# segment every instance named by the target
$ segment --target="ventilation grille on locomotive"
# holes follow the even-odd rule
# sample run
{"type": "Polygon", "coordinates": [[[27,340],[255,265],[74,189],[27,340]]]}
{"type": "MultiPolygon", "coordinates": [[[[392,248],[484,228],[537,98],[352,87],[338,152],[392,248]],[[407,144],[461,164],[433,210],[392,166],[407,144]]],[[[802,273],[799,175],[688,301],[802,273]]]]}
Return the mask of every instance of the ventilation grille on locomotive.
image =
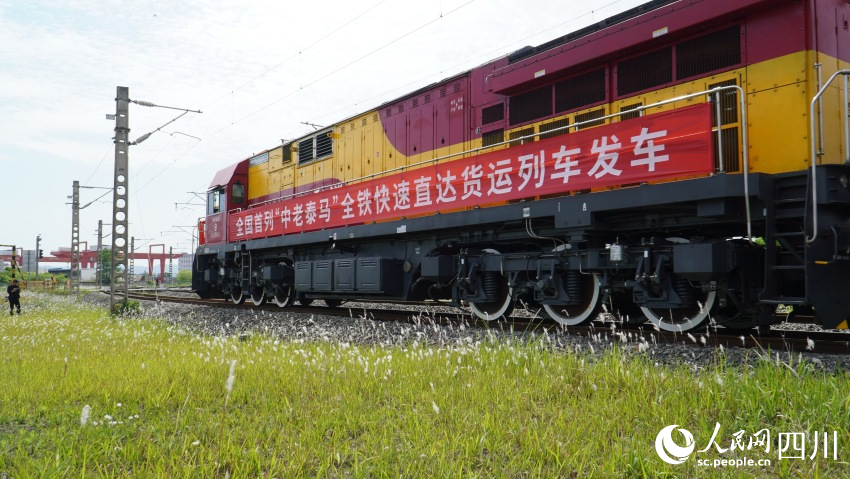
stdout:
{"type": "Polygon", "coordinates": [[[740,26],[736,25],[731,27],[679,43],[676,47],[676,75],[678,79],[682,79],[736,65],[741,63],[741,43],[740,26]]]}
{"type": "Polygon", "coordinates": [[[504,120],[504,108],[503,104],[498,104],[482,109],[482,124],[485,125],[498,121],[504,120]]]}
{"type": "Polygon", "coordinates": [[[515,125],[543,117],[548,116],[552,114],[552,85],[511,97],[510,104],[509,121],[511,125],[515,125]]]}
{"type": "Polygon", "coordinates": [[[617,69],[617,91],[619,95],[625,95],[672,82],[672,47],[667,47],[619,63],[617,69]]]}
{"type": "Polygon", "coordinates": [[[570,123],[568,118],[563,119],[557,120],[547,123],[541,124],[539,130],[541,134],[539,137],[542,140],[569,133],[569,128],[563,128],[569,126],[570,123]],[[560,128],[564,129],[549,133],[543,133],[560,128]]]}
{"type": "MultiPolygon", "coordinates": [[[[642,111],[635,111],[630,113],[625,113],[619,116],[620,121],[623,121],[631,119],[638,118],[642,115],[642,111]]],[[[620,112],[624,112],[632,110],[636,110],[638,108],[642,106],[642,103],[636,103],[620,107],[620,112]]]]}
{"type": "Polygon", "coordinates": [[[504,140],[504,129],[498,129],[482,134],[482,147],[486,147],[503,142],[504,140]]]}
{"type": "Polygon", "coordinates": [[[321,158],[329,156],[333,153],[333,140],[328,135],[332,132],[328,131],[317,135],[316,140],[316,157],[321,158]]]}
{"type": "MultiPolygon", "coordinates": [[[[599,109],[590,111],[585,113],[575,115],[575,123],[578,123],[593,120],[600,117],[605,116],[604,107],[599,109]]],[[[604,120],[599,120],[582,125],[576,128],[580,130],[604,124],[604,120]]]]}
{"type": "MultiPolygon", "coordinates": [[[[723,160],[722,170],[728,172],[740,172],[740,163],[739,132],[738,95],[736,90],[729,89],[720,92],[720,117],[723,160]]],[[[711,110],[714,147],[714,157],[715,167],[720,171],[720,146],[718,142],[716,105],[717,95],[711,95],[712,106],[711,110]]],[[[736,85],[737,81],[733,79],[708,85],[709,89],[726,86],[736,85]]]]}
{"type": "Polygon", "coordinates": [[[508,145],[512,147],[517,146],[535,141],[535,137],[531,135],[535,133],[534,127],[524,128],[524,129],[512,132],[509,135],[509,140],[513,140],[508,145]]]}
{"type": "Polygon", "coordinates": [[[555,84],[555,111],[559,113],[580,108],[595,103],[600,102],[605,100],[605,69],[603,68],[559,82],[555,84]]]}
{"type": "Polygon", "coordinates": [[[299,164],[305,163],[310,161],[314,159],[314,147],[313,149],[314,141],[313,137],[303,140],[298,143],[298,160],[299,164]]]}

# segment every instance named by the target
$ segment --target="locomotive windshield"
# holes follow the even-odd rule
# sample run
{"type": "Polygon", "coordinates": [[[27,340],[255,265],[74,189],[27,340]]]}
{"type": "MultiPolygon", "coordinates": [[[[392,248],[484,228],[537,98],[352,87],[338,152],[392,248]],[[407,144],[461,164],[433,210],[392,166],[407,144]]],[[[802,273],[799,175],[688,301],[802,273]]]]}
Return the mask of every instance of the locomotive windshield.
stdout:
{"type": "Polygon", "coordinates": [[[208,192],[208,209],[207,214],[210,215],[223,211],[225,207],[225,193],[223,188],[217,188],[208,192]]]}

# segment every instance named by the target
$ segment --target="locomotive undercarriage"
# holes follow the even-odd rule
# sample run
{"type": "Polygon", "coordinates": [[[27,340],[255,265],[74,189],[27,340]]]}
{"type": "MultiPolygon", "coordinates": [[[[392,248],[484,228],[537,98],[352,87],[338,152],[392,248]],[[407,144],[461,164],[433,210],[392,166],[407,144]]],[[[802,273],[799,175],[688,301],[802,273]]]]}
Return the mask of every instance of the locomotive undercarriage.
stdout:
{"type": "Polygon", "coordinates": [[[850,276],[850,232],[838,225],[847,225],[850,195],[843,183],[848,172],[846,167],[821,167],[819,197],[820,238],[808,245],[804,240],[807,226],[806,174],[750,175],[753,238],[746,237],[741,175],[720,175],[702,179],[531,201],[441,215],[256,240],[236,245],[205,246],[198,250],[193,286],[202,296],[224,296],[238,303],[249,298],[258,305],[270,299],[280,306],[322,299],[331,307],[348,300],[444,301],[458,306],[467,304],[476,316],[489,321],[509,314],[518,303],[569,327],[594,320],[602,310],[630,323],[651,322],[664,331],[689,331],[709,321],[731,328],[765,326],[785,320],[786,306],[812,313],[827,328],[835,327],[850,315],[850,300],[836,300],[835,292],[850,276]]]}

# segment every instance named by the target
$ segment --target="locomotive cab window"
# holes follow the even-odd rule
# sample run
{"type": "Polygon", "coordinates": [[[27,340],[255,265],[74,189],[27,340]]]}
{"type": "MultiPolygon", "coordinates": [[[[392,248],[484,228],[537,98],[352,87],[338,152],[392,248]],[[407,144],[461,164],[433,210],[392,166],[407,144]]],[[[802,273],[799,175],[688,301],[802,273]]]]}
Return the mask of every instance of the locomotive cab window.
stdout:
{"type": "Polygon", "coordinates": [[[208,193],[208,209],[207,214],[210,215],[218,213],[224,211],[225,205],[225,193],[223,188],[218,188],[213,190],[208,193]]]}
{"type": "Polygon", "coordinates": [[[231,202],[235,205],[239,205],[244,202],[245,190],[245,186],[238,182],[231,186],[231,202]]]}

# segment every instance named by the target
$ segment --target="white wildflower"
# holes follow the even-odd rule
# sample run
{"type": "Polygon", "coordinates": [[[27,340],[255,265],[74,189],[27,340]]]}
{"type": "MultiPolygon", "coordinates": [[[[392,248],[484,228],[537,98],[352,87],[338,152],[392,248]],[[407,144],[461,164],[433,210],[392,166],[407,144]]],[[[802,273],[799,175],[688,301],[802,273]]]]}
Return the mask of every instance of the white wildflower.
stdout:
{"type": "Polygon", "coordinates": [[[229,374],[225,386],[226,392],[225,407],[229,401],[229,397],[235,380],[235,369],[237,362],[236,360],[232,360],[230,366],[229,374]]]}
{"type": "Polygon", "coordinates": [[[89,419],[91,410],[91,408],[87,403],[82,410],[82,411],[80,419],[81,426],[86,426],[87,423],[89,419]]]}

